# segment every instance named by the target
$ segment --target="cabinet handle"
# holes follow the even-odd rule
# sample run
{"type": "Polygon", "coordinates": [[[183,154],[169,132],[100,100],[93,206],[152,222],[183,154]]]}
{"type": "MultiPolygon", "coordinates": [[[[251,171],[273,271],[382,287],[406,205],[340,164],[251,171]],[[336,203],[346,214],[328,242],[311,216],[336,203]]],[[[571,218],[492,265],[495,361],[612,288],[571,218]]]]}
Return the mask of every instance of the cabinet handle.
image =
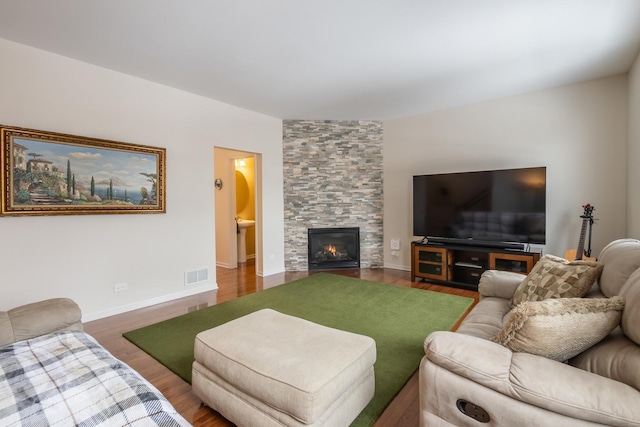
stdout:
{"type": "Polygon", "coordinates": [[[471,257],[471,260],[474,261],[479,261],[479,257],[471,257]]]}

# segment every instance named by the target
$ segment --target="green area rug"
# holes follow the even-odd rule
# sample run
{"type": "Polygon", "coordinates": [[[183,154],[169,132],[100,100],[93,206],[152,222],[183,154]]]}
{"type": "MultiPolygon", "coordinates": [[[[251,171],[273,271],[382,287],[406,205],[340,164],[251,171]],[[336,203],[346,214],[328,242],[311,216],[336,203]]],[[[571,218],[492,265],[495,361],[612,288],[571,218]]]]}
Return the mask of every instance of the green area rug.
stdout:
{"type": "Polygon", "coordinates": [[[190,384],[194,339],[198,333],[263,308],[269,308],[323,325],[372,337],[376,341],[377,359],[375,366],[375,396],[351,426],[371,426],[418,368],[421,359],[424,354],[423,343],[427,335],[433,331],[450,329],[472,303],[474,299],[429,291],[391,285],[326,273],[318,273],[307,277],[142,328],[122,334],[128,339],[190,384]]]}

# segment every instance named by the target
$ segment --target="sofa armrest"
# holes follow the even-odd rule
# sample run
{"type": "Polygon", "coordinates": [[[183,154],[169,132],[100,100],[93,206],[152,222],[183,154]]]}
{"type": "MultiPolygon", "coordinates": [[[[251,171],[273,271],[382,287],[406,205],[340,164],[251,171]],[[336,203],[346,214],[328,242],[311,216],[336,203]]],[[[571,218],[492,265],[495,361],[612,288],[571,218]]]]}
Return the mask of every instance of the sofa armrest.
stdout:
{"type": "Polygon", "coordinates": [[[62,331],[83,330],[81,319],[81,311],[78,305],[70,299],[64,298],[56,298],[41,301],[14,308],[6,312],[0,312],[0,346],[50,333],[62,331]]]}
{"type": "MultiPolygon", "coordinates": [[[[473,382],[507,397],[544,410],[575,419],[610,425],[640,425],[640,392],[625,384],[546,358],[525,353],[515,353],[500,345],[480,338],[452,332],[439,331],[429,335],[425,341],[425,357],[434,364],[454,374],[459,378],[473,382]]],[[[437,384],[444,388],[447,384],[437,384]]]]}
{"type": "Polygon", "coordinates": [[[505,299],[511,299],[518,285],[527,277],[518,273],[495,270],[486,270],[481,276],[478,287],[480,298],[487,297],[497,297],[505,299]]]}

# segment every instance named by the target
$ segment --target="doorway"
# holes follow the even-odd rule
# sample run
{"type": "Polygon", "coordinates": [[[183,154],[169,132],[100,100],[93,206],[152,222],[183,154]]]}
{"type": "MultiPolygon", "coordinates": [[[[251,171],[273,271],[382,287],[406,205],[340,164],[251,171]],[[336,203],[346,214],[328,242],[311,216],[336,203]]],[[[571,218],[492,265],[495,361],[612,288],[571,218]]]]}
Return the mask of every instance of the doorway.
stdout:
{"type": "Polygon", "coordinates": [[[216,266],[227,269],[236,269],[255,262],[255,271],[258,275],[262,270],[262,235],[261,176],[261,154],[224,148],[214,147],[215,211],[216,249],[216,266]],[[240,233],[244,239],[240,242],[240,233]],[[242,255],[239,250],[243,251],[242,255]]]}
{"type": "Polygon", "coordinates": [[[247,260],[255,259],[255,224],[256,220],[255,185],[255,158],[253,156],[234,159],[235,175],[235,215],[237,235],[237,262],[241,265],[247,263],[247,260]]]}

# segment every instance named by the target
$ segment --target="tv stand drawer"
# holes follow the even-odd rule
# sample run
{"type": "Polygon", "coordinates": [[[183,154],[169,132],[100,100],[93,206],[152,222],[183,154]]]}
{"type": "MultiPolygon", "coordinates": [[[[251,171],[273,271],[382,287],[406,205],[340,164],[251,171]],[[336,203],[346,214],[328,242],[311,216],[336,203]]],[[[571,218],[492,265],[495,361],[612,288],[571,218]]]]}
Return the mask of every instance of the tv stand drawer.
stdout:
{"type": "Polygon", "coordinates": [[[467,267],[463,266],[455,265],[452,270],[451,276],[449,280],[453,282],[463,283],[468,285],[472,285],[477,287],[482,273],[487,270],[482,268],[467,267]]]}
{"type": "Polygon", "coordinates": [[[485,269],[488,268],[489,262],[489,253],[482,251],[456,250],[453,255],[454,264],[463,263],[469,265],[478,266],[485,269]]]}

